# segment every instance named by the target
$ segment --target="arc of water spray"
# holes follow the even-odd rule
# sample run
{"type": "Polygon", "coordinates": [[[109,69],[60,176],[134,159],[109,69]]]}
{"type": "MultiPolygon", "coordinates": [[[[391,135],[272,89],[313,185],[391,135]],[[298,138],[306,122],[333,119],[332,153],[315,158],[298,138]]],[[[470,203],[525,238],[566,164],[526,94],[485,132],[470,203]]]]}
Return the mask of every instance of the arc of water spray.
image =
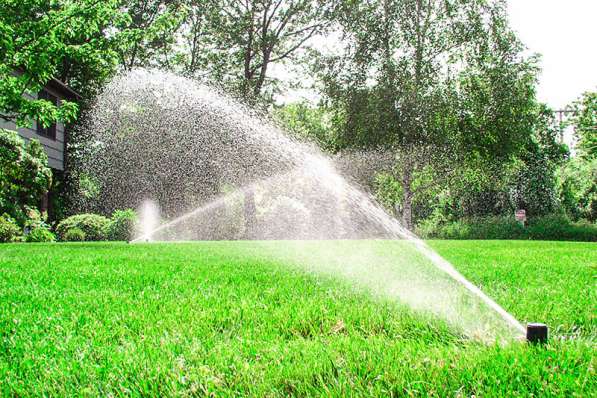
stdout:
{"type": "Polygon", "coordinates": [[[448,275],[463,286],[470,292],[482,300],[487,305],[501,316],[506,322],[523,335],[526,333],[526,329],[519,321],[496,302],[489,297],[479,288],[472,283],[453,267],[454,266],[432,249],[422,240],[411,232],[403,227],[395,218],[389,217],[385,211],[378,205],[377,205],[361,191],[351,187],[351,194],[359,198],[362,203],[370,204],[370,214],[380,222],[387,225],[386,219],[393,225],[386,227],[387,230],[395,232],[399,237],[412,243],[425,257],[429,259],[434,266],[448,275]]]}
{"type": "MultiPolygon", "coordinates": [[[[379,223],[391,236],[409,241],[438,269],[445,273],[488,306],[517,331],[524,333],[524,327],[511,315],[458,272],[452,265],[429,247],[424,242],[404,228],[397,220],[389,215],[371,196],[356,188],[342,177],[334,168],[330,161],[318,152],[309,150],[304,146],[293,141],[278,129],[267,124],[236,102],[216,93],[204,86],[200,86],[185,79],[167,74],[142,71],[127,77],[123,82],[133,82],[123,85],[129,90],[138,86],[147,87],[148,81],[155,85],[149,86],[163,91],[166,85],[169,90],[163,95],[169,95],[176,99],[181,95],[178,90],[186,94],[185,100],[189,102],[191,109],[198,115],[216,109],[220,125],[231,126],[242,126],[243,145],[250,144],[267,147],[275,151],[277,161],[285,165],[303,165],[301,170],[320,180],[328,189],[335,189],[335,193],[338,198],[344,198],[358,204],[358,210],[379,223]],[[200,106],[201,112],[196,111],[200,106]]],[[[156,233],[222,204],[230,195],[216,199],[210,203],[177,218],[132,241],[138,242],[156,233]]],[[[270,179],[266,179],[242,188],[238,192],[243,192],[270,179]]],[[[123,80],[114,82],[112,87],[119,87],[123,80]]],[[[120,96],[112,94],[111,98],[120,96]]]]}
{"type": "Polygon", "coordinates": [[[513,316],[497,303],[488,296],[479,288],[468,280],[461,274],[446,260],[430,248],[427,244],[417,237],[413,235],[411,242],[439,269],[446,273],[455,280],[463,285],[465,288],[478,297],[487,305],[496,312],[509,324],[524,335],[526,331],[525,327],[513,316]]]}
{"type": "MultiPolygon", "coordinates": [[[[390,231],[393,231],[400,238],[410,242],[437,268],[448,275],[454,280],[461,284],[466,289],[483,301],[486,305],[497,313],[509,324],[516,330],[524,335],[526,330],[522,324],[502,307],[488,296],[479,288],[468,280],[459,272],[451,264],[432,249],[421,239],[406,229],[393,218],[389,218],[393,225],[385,227],[390,231]]],[[[245,186],[231,194],[223,195],[205,205],[174,219],[131,241],[131,243],[136,243],[144,241],[150,236],[172,227],[192,217],[220,206],[232,196],[240,194],[256,187],[267,183],[279,178],[286,178],[299,173],[302,168],[298,168],[290,172],[267,178],[245,186]]],[[[388,218],[384,210],[377,206],[373,205],[371,209],[373,217],[384,224],[388,218]]],[[[368,203],[373,203],[367,196],[360,191],[355,189],[345,182],[341,181],[350,188],[351,194],[368,203]]]]}
{"type": "Polygon", "coordinates": [[[295,170],[290,172],[263,179],[248,185],[244,186],[229,194],[222,195],[203,206],[199,207],[172,220],[130,241],[130,243],[137,243],[146,241],[157,233],[172,227],[184,221],[204,212],[217,208],[226,202],[231,196],[238,195],[253,189],[258,186],[276,179],[281,178],[289,177],[298,172],[295,170]]]}

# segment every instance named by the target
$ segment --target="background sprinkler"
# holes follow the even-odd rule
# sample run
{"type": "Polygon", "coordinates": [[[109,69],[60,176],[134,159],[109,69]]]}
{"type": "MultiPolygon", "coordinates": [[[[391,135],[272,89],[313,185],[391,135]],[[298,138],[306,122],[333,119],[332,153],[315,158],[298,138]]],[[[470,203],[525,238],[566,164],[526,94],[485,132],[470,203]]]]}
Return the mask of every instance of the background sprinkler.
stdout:
{"type": "Polygon", "coordinates": [[[540,323],[528,323],[527,326],[526,338],[529,343],[535,343],[533,344],[542,343],[546,343],[548,338],[548,329],[547,325],[540,323]]]}

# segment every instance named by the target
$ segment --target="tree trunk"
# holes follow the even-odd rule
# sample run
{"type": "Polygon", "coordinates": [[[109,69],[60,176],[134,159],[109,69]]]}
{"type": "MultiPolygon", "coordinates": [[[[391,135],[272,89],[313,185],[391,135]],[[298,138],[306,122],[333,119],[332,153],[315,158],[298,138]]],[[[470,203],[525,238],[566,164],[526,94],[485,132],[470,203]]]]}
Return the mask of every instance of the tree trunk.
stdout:
{"type": "Polygon", "coordinates": [[[405,189],[403,199],[402,218],[402,222],[403,226],[411,232],[413,227],[412,214],[412,192],[410,192],[410,189],[405,189]]]}
{"type": "Polygon", "coordinates": [[[412,165],[408,161],[404,169],[402,179],[403,194],[402,215],[402,222],[403,226],[410,231],[412,231],[413,224],[412,215],[412,201],[413,197],[412,186],[412,165]]]}
{"type": "Polygon", "coordinates": [[[256,209],[254,189],[250,188],[244,193],[244,216],[245,224],[244,239],[248,240],[255,239],[255,232],[257,220],[256,217],[256,209]]]}

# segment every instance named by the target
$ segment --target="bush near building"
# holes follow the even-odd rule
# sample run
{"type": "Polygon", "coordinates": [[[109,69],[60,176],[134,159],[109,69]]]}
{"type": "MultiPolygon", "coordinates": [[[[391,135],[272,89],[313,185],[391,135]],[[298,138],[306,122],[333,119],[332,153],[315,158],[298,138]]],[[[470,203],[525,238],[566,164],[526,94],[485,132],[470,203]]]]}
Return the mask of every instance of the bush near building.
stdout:
{"type": "Polygon", "coordinates": [[[60,240],[64,241],[68,240],[67,237],[72,236],[72,229],[78,229],[84,233],[86,241],[99,241],[106,240],[106,235],[105,231],[110,220],[104,216],[88,213],[80,214],[69,217],[61,221],[58,225],[56,229],[57,234],[60,240]]]}
{"type": "Polygon", "coordinates": [[[42,197],[50,188],[52,181],[52,173],[48,165],[48,158],[38,140],[31,140],[27,143],[14,131],[0,129],[0,214],[8,214],[22,229],[29,218],[28,213],[33,209],[37,209],[42,197]]]}

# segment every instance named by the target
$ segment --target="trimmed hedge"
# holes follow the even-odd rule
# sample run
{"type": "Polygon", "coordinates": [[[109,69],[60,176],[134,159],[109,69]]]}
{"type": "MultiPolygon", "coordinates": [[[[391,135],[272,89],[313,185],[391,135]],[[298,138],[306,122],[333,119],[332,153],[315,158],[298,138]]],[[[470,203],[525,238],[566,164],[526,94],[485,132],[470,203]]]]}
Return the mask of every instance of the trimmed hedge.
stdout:
{"type": "Polygon", "coordinates": [[[79,228],[75,227],[76,228],[69,229],[65,234],[64,239],[65,241],[74,242],[82,242],[86,240],[86,235],[84,231],[79,228]]]}
{"type": "Polygon", "coordinates": [[[105,234],[107,239],[111,241],[129,241],[133,239],[135,230],[135,225],[137,220],[137,216],[134,210],[130,209],[125,210],[118,210],[113,213],[111,219],[106,227],[105,234]]]}
{"type": "Polygon", "coordinates": [[[431,226],[427,224],[416,231],[422,238],[429,239],[479,240],[529,240],[580,241],[597,242],[597,225],[586,222],[572,222],[566,217],[559,214],[530,219],[527,226],[523,226],[511,217],[493,217],[462,220],[431,226]]]}
{"type": "Polygon", "coordinates": [[[48,229],[44,227],[36,227],[29,232],[25,237],[25,242],[45,242],[50,243],[56,241],[55,235],[48,229]]]}
{"type": "Polygon", "coordinates": [[[531,220],[527,228],[529,239],[538,240],[553,240],[578,241],[597,242],[597,224],[591,223],[587,221],[573,222],[563,216],[556,215],[552,216],[547,216],[531,220]]]}
{"type": "Polygon", "coordinates": [[[56,229],[57,235],[61,241],[67,241],[69,236],[72,237],[70,231],[74,229],[79,229],[84,233],[86,241],[99,241],[106,240],[106,236],[105,232],[110,219],[103,216],[95,214],[79,214],[67,218],[59,223],[56,229]]]}

